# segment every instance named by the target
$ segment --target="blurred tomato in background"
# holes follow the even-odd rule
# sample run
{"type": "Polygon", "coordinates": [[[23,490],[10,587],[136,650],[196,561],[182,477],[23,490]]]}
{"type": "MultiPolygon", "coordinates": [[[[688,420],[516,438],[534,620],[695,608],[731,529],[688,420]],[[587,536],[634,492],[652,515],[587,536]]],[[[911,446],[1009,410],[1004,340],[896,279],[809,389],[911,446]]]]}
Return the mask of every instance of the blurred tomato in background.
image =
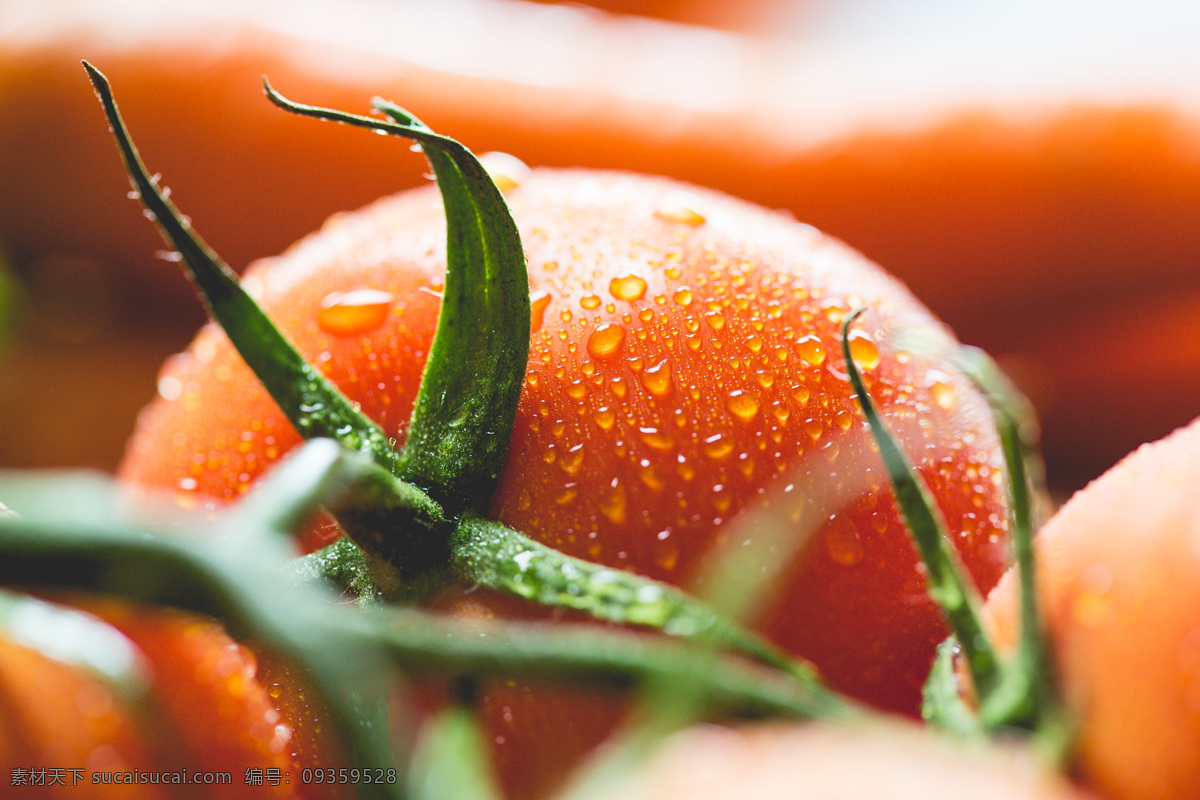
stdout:
{"type": "Polygon", "coordinates": [[[1185,3],[823,0],[564,4],[476,0],[443,3],[321,0],[184,2],[49,0],[37,3],[0,2],[0,242],[8,256],[8,278],[0,277],[0,311],[9,321],[0,348],[0,466],[115,466],[138,409],[153,393],[158,364],[187,341],[204,316],[177,266],[155,258],[164,247],[134,200],[79,60],[86,57],[107,73],[144,157],[203,235],[236,268],[279,251],[333,214],[427,180],[425,164],[401,142],[285,115],[261,98],[261,75],[297,100],[363,112],[374,94],[392,99],[479,152],[503,149],[534,165],[607,167],[670,175],[780,208],[845,240],[901,278],[966,340],[996,353],[1029,393],[1041,413],[1050,481],[1063,492],[1081,485],[1133,447],[1193,418],[1200,407],[1200,53],[1200,7],[1185,3]]]}

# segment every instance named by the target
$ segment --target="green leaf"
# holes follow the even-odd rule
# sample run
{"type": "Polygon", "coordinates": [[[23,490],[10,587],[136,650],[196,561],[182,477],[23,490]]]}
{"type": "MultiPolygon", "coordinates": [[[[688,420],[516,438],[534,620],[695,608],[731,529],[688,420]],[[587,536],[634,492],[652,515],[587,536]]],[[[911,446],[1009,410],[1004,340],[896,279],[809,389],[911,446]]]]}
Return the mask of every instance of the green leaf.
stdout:
{"type": "Polygon", "coordinates": [[[986,736],[983,724],[976,711],[969,707],[961,695],[955,663],[959,648],[956,638],[951,636],[938,646],[932,668],[923,690],[922,716],[933,725],[964,740],[983,740],[986,736]]]}
{"type": "Polygon", "coordinates": [[[377,98],[373,106],[388,116],[391,122],[298,104],[284,98],[264,82],[268,97],[279,106],[299,114],[358,126],[419,141],[436,175],[447,215],[447,270],[441,313],[408,431],[400,476],[427,489],[454,516],[464,509],[486,511],[505,459],[528,356],[530,328],[530,307],[525,259],[518,230],[500,190],[473,154],[457,141],[435,133],[402,108],[377,98]]]}

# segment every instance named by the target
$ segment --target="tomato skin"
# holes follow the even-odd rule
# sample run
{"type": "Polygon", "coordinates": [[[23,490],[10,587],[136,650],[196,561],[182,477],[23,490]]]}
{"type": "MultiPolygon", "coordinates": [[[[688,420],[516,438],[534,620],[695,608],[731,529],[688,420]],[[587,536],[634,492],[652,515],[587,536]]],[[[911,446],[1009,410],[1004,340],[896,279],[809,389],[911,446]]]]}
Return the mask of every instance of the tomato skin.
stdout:
{"type": "Polygon", "coordinates": [[[1042,770],[1031,753],[1012,747],[973,749],[944,740],[914,726],[882,725],[854,731],[818,724],[801,725],[776,723],[731,729],[702,725],[673,735],[618,794],[630,800],[656,800],[687,797],[691,800],[731,800],[748,796],[764,800],[878,800],[956,800],[965,796],[977,800],[1085,800],[1088,796],[1042,770]]]}
{"type": "MultiPolygon", "coordinates": [[[[1141,447],[1072,498],[1039,532],[1037,540],[1039,593],[1053,657],[1071,717],[1077,725],[1074,747],[1075,766],[1083,782],[1109,800],[1179,800],[1200,796],[1200,504],[1200,424],[1198,420],[1158,442],[1141,447]]],[[[1007,574],[988,598],[984,614],[1000,645],[1012,648],[1016,633],[1016,579],[1007,574]]]]}
{"type": "MultiPolygon", "coordinates": [[[[986,404],[943,359],[904,349],[903,338],[917,336],[943,356],[952,338],[900,284],[845,246],[791,219],[724,196],[669,181],[615,173],[544,170],[507,192],[529,259],[534,318],[529,366],[508,460],[490,511],[498,518],[568,553],[683,585],[693,584],[741,511],[763,507],[789,521],[788,547],[800,550],[782,585],[765,600],[758,626],[784,646],[815,661],[833,685],[884,707],[914,713],[935,644],[944,634],[844,374],[838,347],[840,318],[854,307],[868,306],[855,347],[876,401],[934,489],[965,561],[983,590],[995,583],[1005,563],[1006,513],[999,451],[986,404]]],[[[251,266],[245,282],[299,349],[395,438],[402,440],[436,318],[443,266],[444,226],[432,187],[387,198],[356,214],[340,215],[280,257],[251,266]],[[348,334],[345,315],[329,320],[326,310],[360,288],[391,296],[387,315],[363,310],[360,329],[348,334]]],[[[232,500],[298,439],[218,331],[210,327],[160,375],[160,397],[144,412],[120,473],[128,482],[173,490],[185,504],[232,500]]]]}

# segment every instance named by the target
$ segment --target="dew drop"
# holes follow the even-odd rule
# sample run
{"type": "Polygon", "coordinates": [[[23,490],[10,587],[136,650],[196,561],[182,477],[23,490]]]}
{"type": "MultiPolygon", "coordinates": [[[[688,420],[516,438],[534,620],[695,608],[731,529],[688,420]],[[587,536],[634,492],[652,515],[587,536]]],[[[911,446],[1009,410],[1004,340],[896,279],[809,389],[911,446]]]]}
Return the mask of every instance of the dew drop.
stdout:
{"type": "Polygon", "coordinates": [[[764,342],[761,337],[754,336],[747,339],[745,343],[748,349],[755,353],[759,353],[763,349],[764,342]]]}
{"type": "Polygon", "coordinates": [[[672,450],[675,444],[674,440],[671,436],[652,427],[644,427],[639,429],[639,431],[642,441],[654,450],[665,452],[672,450]]]}
{"type": "Polygon", "coordinates": [[[665,198],[663,203],[655,212],[655,216],[666,222],[699,226],[706,222],[706,217],[696,210],[698,203],[698,198],[689,193],[676,193],[665,198]]]}
{"type": "Polygon", "coordinates": [[[601,304],[601,298],[596,295],[592,294],[583,297],[580,301],[580,304],[584,309],[591,310],[598,308],[601,304]]]}
{"type": "Polygon", "coordinates": [[[863,548],[856,527],[850,522],[840,517],[836,517],[831,522],[825,536],[825,551],[829,558],[836,563],[843,566],[853,566],[862,561],[864,554],[863,548]]]}
{"type": "Polygon", "coordinates": [[[733,441],[721,434],[716,434],[704,440],[703,450],[706,456],[715,460],[720,460],[729,456],[732,452],[734,448],[733,441]]]}
{"type": "Polygon", "coordinates": [[[802,338],[796,342],[795,347],[798,354],[807,364],[814,366],[818,366],[824,363],[826,357],[825,350],[819,338],[814,335],[809,335],[802,338]]]}
{"type": "Polygon", "coordinates": [[[726,403],[728,409],[736,416],[744,422],[748,422],[754,419],[758,412],[760,405],[759,399],[755,394],[736,389],[728,395],[726,403]]]}
{"type": "Polygon", "coordinates": [[[524,162],[512,155],[501,152],[488,152],[479,157],[480,163],[502,193],[515,188],[525,181],[531,173],[530,169],[524,162]]]}
{"type": "Polygon", "coordinates": [[[531,314],[531,332],[537,332],[543,325],[545,313],[551,299],[549,292],[543,290],[539,290],[530,296],[531,314]]]}
{"type": "Polygon", "coordinates": [[[819,440],[823,434],[824,430],[824,426],[818,419],[810,418],[805,421],[805,429],[811,439],[815,442],[819,440]]]}
{"type": "Polygon", "coordinates": [[[318,317],[318,323],[321,329],[330,334],[340,336],[350,336],[364,333],[379,327],[386,319],[395,299],[390,293],[372,289],[357,289],[346,292],[334,292],[327,295],[322,299],[318,317]]]}
{"type": "Polygon", "coordinates": [[[619,300],[632,301],[639,299],[644,296],[648,285],[643,278],[632,273],[628,273],[611,279],[609,289],[612,296],[619,300]]]}
{"type": "Polygon", "coordinates": [[[664,359],[656,365],[645,369],[641,376],[641,381],[643,385],[653,396],[660,397],[666,396],[672,389],[671,366],[668,360],[664,359]]]}
{"type": "Polygon", "coordinates": [[[934,402],[942,409],[946,411],[952,410],[956,404],[957,398],[957,391],[950,378],[945,374],[931,369],[927,375],[927,380],[934,402]]]}
{"type": "Polygon", "coordinates": [[[880,353],[874,341],[867,332],[860,330],[852,330],[847,337],[848,348],[855,363],[863,370],[871,370],[878,366],[880,359],[880,353]]]}
{"type": "Polygon", "coordinates": [[[586,346],[588,352],[593,358],[600,359],[611,357],[619,351],[626,337],[626,331],[624,327],[611,323],[604,323],[597,327],[589,337],[586,346]]]}
{"type": "Polygon", "coordinates": [[[584,456],[583,445],[580,444],[573,447],[564,454],[558,461],[560,468],[569,475],[576,475],[581,468],[584,456]]]}
{"type": "Polygon", "coordinates": [[[615,423],[616,419],[616,415],[612,408],[607,407],[603,407],[598,409],[593,413],[592,417],[594,421],[602,430],[607,431],[611,429],[615,423]]]}
{"type": "Polygon", "coordinates": [[[718,312],[712,311],[705,315],[704,319],[713,330],[721,330],[725,325],[725,317],[718,312]]]}
{"type": "Polygon", "coordinates": [[[615,397],[619,399],[623,399],[627,396],[628,390],[626,379],[619,377],[612,379],[609,387],[615,397]]]}
{"type": "Polygon", "coordinates": [[[578,380],[571,383],[567,388],[567,393],[572,399],[581,400],[587,395],[587,386],[581,381],[578,380]]]}
{"type": "Polygon", "coordinates": [[[623,524],[626,519],[626,495],[623,487],[615,477],[610,487],[601,498],[599,508],[604,517],[614,524],[623,524]]]}
{"type": "Polygon", "coordinates": [[[853,425],[855,421],[855,415],[847,410],[843,410],[836,413],[835,420],[839,426],[844,431],[849,430],[853,425]]]}
{"type": "Polygon", "coordinates": [[[687,287],[681,287],[673,293],[672,298],[675,303],[683,307],[690,306],[694,298],[693,292],[687,287]]]}

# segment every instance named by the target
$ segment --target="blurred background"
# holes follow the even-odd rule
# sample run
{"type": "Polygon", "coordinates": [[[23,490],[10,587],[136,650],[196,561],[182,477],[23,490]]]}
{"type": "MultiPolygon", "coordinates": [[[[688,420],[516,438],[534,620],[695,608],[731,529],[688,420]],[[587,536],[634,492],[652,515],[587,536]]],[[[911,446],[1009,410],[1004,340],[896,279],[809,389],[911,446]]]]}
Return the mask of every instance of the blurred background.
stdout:
{"type": "Polygon", "coordinates": [[[0,467],[86,466],[113,470],[164,358],[184,347],[204,316],[178,266],[156,258],[163,245],[135,202],[79,59],[87,58],[107,73],[142,154],[202,234],[236,268],[280,251],[334,213],[426,181],[424,161],[394,140],[287,116],[262,99],[262,74],[295,100],[363,112],[374,95],[386,96],[478,151],[505,150],[534,165],[610,167],[676,176],[782,209],[847,241],[901,278],[967,342],[983,346],[999,358],[1039,407],[1051,486],[1064,493],[1078,487],[1136,446],[1200,415],[1200,32],[1200,5],[1188,2],[854,0],[538,3],[515,0],[237,0],[191,3],[174,0],[0,0],[0,467]]]}

